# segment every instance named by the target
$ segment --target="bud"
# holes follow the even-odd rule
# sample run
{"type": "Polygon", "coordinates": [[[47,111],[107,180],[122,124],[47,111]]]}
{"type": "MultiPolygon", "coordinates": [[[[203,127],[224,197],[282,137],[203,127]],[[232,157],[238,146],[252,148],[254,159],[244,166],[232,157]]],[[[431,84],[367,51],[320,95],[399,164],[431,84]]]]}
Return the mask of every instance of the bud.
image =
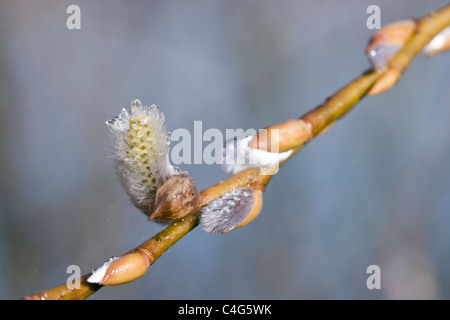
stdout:
{"type": "Polygon", "coordinates": [[[101,285],[117,285],[132,281],[144,275],[151,263],[149,256],[140,252],[136,252],[127,254],[118,258],[116,257],[112,258],[101,267],[93,271],[91,276],[86,280],[91,283],[97,283],[101,285]]]}
{"type": "Polygon", "coordinates": [[[154,210],[147,220],[157,219],[163,222],[166,220],[170,220],[181,219],[191,212],[197,205],[199,192],[199,190],[195,182],[186,171],[179,174],[171,176],[156,193],[154,210]]]}
{"type": "Polygon", "coordinates": [[[383,74],[379,78],[368,92],[367,94],[370,96],[379,94],[384,92],[388,90],[396,84],[401,75],[401,73],[398,69],[394,68],[390,68],[383,74]]]}
{"type": "Polygon", "coordinates": [[[403,20],[386,25],[372,36],[371,40],[366,50],[368,56],[374,69],[381,69],[387,66],[392,57],[401,49],[404,44],[410,37],[416,28],[416,23],[412,20],[403,20]]]}
{"type": "Polygon", "coordinates": [[[262,209],[262,194],[261,190],[254,190],[251,186],[234,190],[225,194],[221,197],[216,199],[201,210],[200,224],[204,231],[210,233],[222,233],[224,234],[246,225],[255,219],[262,209]]]}
{"type": "Polygon", "coordinates": [[[424,50],[425,54],[429,57],[433,56],[438,53],[446,51],[446,50],[450,50],[450,27],[447,27],[437,35],[425,46],[424,50]]]}

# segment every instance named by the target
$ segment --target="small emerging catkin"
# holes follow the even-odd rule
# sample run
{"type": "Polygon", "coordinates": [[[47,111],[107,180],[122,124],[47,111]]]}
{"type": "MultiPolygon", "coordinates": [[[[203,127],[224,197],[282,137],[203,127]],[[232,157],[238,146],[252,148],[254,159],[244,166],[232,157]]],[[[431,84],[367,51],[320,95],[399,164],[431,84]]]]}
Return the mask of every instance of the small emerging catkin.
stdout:
{"type": "Polygon", "coordinates": [[[448,27],[443,30],[437,35],[424,47],[424,51],[427,56],[430,57],[438,53],[450,50],[450,27],[448,27]]]}
{"type": "Polygon", "coordinates": [[[189,176],[188,172],[184,171],[177,175],[172,176],[156,191],[155,204],[154,209],[148,220],[154,219],[158,222],[164,223],[173,220],[181,219],[191,212],[198,205],[199,190],[194,180],[189,176]]]}
{"type": "Polygon", "coordinates": [[[365,50],[374,69],[381,69],[387,66],[392,57],[400,50],[416,28],[416,23],[412,20],[404,20],[385,25],[382,29],[378,30],[372,37],[367,49],[365,50]]]}
{"type": "Polygon", "coordinates": [[[262,194],[261,190],[255,190],[251,187],[245,187],[231,191],[216,199],[205,207],[201,209],[200,223],[203,230],[209,233],[227,233],[231,231],[244,226],[251,222],[259,213],[262,207],[262,194]]]}

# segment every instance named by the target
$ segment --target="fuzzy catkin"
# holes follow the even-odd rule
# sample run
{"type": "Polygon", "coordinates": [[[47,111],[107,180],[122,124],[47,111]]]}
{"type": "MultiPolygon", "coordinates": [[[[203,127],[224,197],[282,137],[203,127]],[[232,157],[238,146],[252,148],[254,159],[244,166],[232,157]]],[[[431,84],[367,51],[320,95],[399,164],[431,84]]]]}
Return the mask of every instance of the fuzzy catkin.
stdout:
{"type": "Polygon", "coordinates": [[[169,160],[170,140],[170,133],[166,131],[164,115],[160,110],[158,106],[153,105],[149,106],[143,106],[140,100],[133,100],[130,110],[123,109],[119,115],[106,122],[114,134],[115,138],[113,157],[115,161],[117,174],[124,189],[129,196],[133,204],[145,214],[149,216],[153,209],[156,192],[171,175],[177,174],[178,170],[170,164],[169,160]]]}
{"type": "Polygon", "coordinates": [[[210,233],[220,233],[228,231],[236,226],[245,219],[246,216],[254,205],[254,192],[251,187],[243,187],[224,194],[223,196],[216,199],[201,210],[200,224],[204,231],[210,233]]]}

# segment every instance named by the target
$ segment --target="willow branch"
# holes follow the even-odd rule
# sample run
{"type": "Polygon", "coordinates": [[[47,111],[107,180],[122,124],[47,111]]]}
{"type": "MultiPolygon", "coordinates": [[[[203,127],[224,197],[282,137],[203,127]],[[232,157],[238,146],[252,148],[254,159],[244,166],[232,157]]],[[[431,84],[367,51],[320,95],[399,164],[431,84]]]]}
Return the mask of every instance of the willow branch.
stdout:
{"type": "MultiPolygon", "coordinates": [[[[344,87],[329,98],[322,104],[297,119],[292,119],[280,124],[268,128],[280,129],[280,144],[282,149],[290,149],[294,151],[288,159],[314,138],[328,130],[335,122],[346,114],[377,85],[388,77],[390,82],[386,90],[393,86],[401,75],[432,38],[445,28],[450,26],[450,4],[424,17],[416,20],[417,27],[405,44],[391,60],[386,68],[379,70],[369,70],[344,87]],[[392,77],[392,72],[397,75],[392,77]]],[[[142,244],[125,254],[135,253],[147,257],[150,266],[167,250],[199,224],[199,210],[203,207],[230,191],[250,185],[257,189],[263,190],[274,175],[263,175],[259,169],[253,168],[238,173],[221,182],[202,191],[199,197],[199,204],[193,212],[184,218],[173,223],[142,244]]],[[[90,273],[80,278],[80,288],[70,288],[65,284],[55,288],[43,291],[24,297],[24,299],[85,299],[103,286],[87,282],[90,273]]],[[[268,146],[257,146],[263,148],[268,148],[268,146]]]]}

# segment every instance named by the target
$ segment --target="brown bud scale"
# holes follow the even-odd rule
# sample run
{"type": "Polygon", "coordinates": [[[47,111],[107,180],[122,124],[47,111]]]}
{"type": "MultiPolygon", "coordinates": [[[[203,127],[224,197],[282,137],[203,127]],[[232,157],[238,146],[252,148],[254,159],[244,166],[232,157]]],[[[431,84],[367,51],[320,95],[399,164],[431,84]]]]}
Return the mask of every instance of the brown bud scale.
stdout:
{"type": "Polygon", "coordinates": [[[155,203],[154,209],[148,220],[154,219],[158,219],[159,222],[164,222],[168,220],[175,220],[183,218],[193,210],[197,206],[198,202],[199,191],[195,182],[186,171],[179,174],[171,176],[156,192],[155,203]]]}

